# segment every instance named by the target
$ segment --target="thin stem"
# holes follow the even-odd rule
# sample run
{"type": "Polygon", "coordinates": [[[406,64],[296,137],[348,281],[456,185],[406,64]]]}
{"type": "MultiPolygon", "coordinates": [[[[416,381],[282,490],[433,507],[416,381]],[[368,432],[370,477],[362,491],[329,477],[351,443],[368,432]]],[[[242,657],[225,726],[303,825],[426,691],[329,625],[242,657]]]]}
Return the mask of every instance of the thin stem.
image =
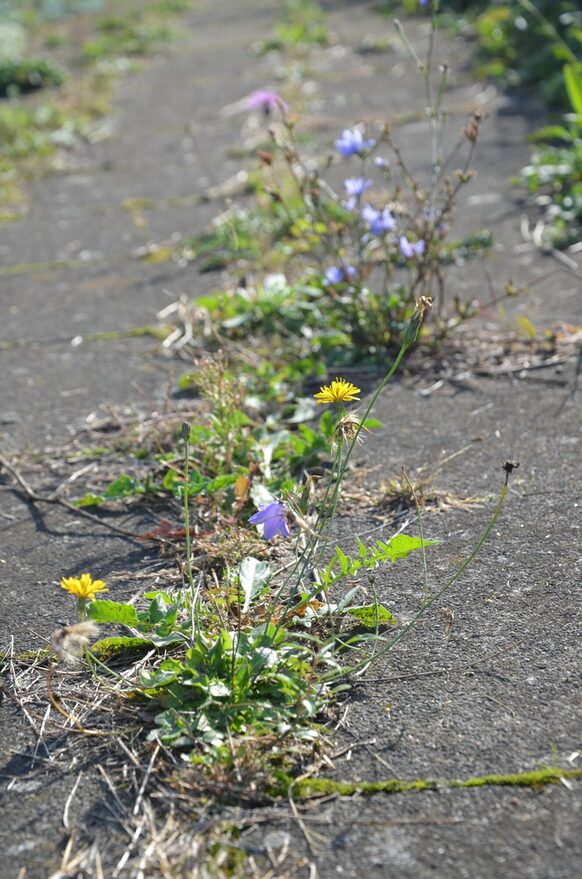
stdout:
{"type": "Polygon", "coordinates": [[[191,543],[189,513],[189,446],[190,426],[185,422],[182,426],[182,436],[184,443],[184,472],[183,495],[185,534],[186,565],[186,569],[190,590],[191,599],[194,600],[195,591],[191,560],[191,543]]]}
{"type": "Polygon", "coordinates": [[[428,569],[424,536],[423,520],[419,503],[416,492],[405,469],[402,467],[402,472],[413,498],[416,508],[419,531],[419,535],[421,540],[421,551],[423,570],[423,604],[426,604],[429,599],[428,569]]]}
{"type": "MultiPolygon", "coordinates": [[[[395,635],[383,649],[376,653],[375,660],[377,660],[393,649],[398,643],[408,635],[414,626],[425,616],[427,612],[454,584],[475,559],[496,523],[502,509],[508,490],[507,481],[503,486],[495,509],[489,521],[476,545],[470,554],[462,563],[453,575],[446,582],[423,606],[414,617],[399,633],[395,635]]],[[[354,674],[369,666],[371,659],[368,657],[356,665],[342,671],[341,675],[354,674]]]]}

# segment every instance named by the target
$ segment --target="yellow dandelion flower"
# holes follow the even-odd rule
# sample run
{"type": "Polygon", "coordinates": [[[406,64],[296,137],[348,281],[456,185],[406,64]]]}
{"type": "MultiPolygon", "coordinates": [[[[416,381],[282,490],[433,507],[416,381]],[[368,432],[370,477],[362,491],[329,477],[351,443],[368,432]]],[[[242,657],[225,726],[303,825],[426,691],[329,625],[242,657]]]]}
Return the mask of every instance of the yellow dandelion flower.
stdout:
{"type": "Polygon", "coordinates": [[[93,580],[90,574],[85,573],[78,577],[61,578],[61,587],[75,596],[80,599],[92,601],[95,597],[95,593],[103,592],[108,590],[104,581],[100,580],[93,580]]]}
{"type": "Polygon", "coordinates": [[[361,399],[355,395],[360,393],[360,389],[350,382],[338,378],[332,382],[330,386],[322,386],[320,391],[314,395],[316,401],[323,404],[330,403],[339,403],[348,402],[361,399]]]}

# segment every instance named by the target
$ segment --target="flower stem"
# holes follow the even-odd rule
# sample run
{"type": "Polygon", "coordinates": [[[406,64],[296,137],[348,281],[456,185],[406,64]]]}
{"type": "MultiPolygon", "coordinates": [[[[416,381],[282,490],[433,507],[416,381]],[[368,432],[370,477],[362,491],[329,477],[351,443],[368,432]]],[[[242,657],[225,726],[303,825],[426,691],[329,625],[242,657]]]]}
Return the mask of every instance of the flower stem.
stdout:
{"type": "MultiPolygon", "coordinates": [[[[428,599],[410,622],[398,633],[379,651],[374,655],[374,660],[377,660],[393,649],[396,645],[409,634],[412,629],[425,615],[435,602],[439,600],[454,584],[475,559],[496,523],[502,510],[508,489],[508,484],[504,483],[496,507],[482,534],[473,550],[441,588],[428,599]]],[[[369,657],[356,665],[342,670],[342,674],[354,674],[369,666],[371,660],[369,657]]]]}
{"type": "Polygon", "coordinates": [[[195,587],[194,588],[191,560],[191,545],[189,515],[189,446],[190,426],[186,423],[182,423],[182,438],[184,442],[184,472],[183,497],[185,536],[186,570],[192,598],[194,597],[195,587]]]}

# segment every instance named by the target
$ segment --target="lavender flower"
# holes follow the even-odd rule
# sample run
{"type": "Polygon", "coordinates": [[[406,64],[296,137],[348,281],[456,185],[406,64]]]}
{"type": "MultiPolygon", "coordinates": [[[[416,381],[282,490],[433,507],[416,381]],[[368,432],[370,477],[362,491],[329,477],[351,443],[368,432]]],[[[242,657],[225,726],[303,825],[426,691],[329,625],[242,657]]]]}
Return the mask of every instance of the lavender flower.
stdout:
{"type": "Polygon", "coordinates": [[[379,168],[384,170],[389,168],[389,160],[381,156],[376,156],[374,159],[374,164],[379,168]]]}
{"type": "Polygon", "coordinates": [[[276,92],[267,90],[258,90],[248,97],[248,106],[250,110],[263,112],[265,115],[269,115],[276,110],[287,112],[288,106],[276,92]]]}
{"type": "Polygon", "coordinates": [[[403,256],[408,259],[412,258],[415,256],[419,256],[423,254],[425,249],[425,244],[424,240],[420,240],[411,244],[405,235],[401,235],[399,241],[400,250],[403,256]]]}
{"type": "Polygon", "coordinates": [[[324,284],[337,285],[355,277],[357,273],[354,266],[349,265],[345,267],[345,271],[342,267],[332,266],[325,270],[324,284]]]}
{"type": "Polygon", "coordinates": [[[364,140],[362,132],[357,128],[343,130],[342,137],[335,141],[335,146],[338,152],[345,158],[355,155],[360,155],[366,150],[371,148],[376,144],[374,139],[364,140]]]}
{"type": "Polygon", "coordinates": [[[350,197],[346,202],[346,206],[349,210],[353,210],[357,205],[363,193],[373,185],[372,181],[361,177],[353,177],[345,180],[344,184],[346,191],[350,197]]]}
{"type": "Polygon", "coordinates": [[[252,515],[248,521],[254,525],[263,525],[263,535],[266,540],[270,540],[276,536],[279,532],[285,537],[290,537],[290,533],[286,518],[286,508],[284,504],[280,502],[273,502],[267,505],[261,505],[258,512],[252,515]]]}
{"type": "Polygon", "coordinates": [[[380,237],[389,231],[393,230],[396,225],[396,219],[387,207],[381,211],[374,208],[371,205],[367,204],[362,207],[361,215],[364,222],[368,223],[371,231],[373,235],[380,237]]]}

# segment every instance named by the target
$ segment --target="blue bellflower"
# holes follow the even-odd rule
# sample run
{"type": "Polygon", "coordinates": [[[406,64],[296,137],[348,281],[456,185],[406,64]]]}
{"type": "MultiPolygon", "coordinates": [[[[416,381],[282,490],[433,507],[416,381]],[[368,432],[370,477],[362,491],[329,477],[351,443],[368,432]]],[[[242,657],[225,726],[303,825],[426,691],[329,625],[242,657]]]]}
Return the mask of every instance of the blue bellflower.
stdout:
{"type": "Polygon", "coordinates": [[[412,244],[405,235],[401,235],[399,241],[400,250],[403,256],[408,259],[424,254],[425,244],[424,240],[420,240],[412,244]]]}
{"type": "Polygon", "coordinates": [[[286,508],[284,504],[280,502],[273,502],[267,505],[261,505],[258,512],[252,515],[248,521],[254,525],[263,525],[263,535],[266,540],[272,540],[279,532],[285,537],[290,537],[290,533],[286,517],[286,508]]]}
{"type": "Polygon", "coordinates": [[[373,235],[380,237],[389,231],[392,231],[396,226],[396,219],[387,207],[380,211],[374,208],[371,205],[367,204],[362,207],[361,215],[363,220],[368,224],[373,235]]]}
{"type": "Polygon", "coordinates": [[[376,144],[374,139],[364,140],[362,132],[357,128],[343,130],[342,137],[335,141],[335,146],[338,152],[345,158],[351,157],[353,155],[362,155],[363,152],[371,148],[376,144]]]}
{"type": "Polygon", "coordinates": [[[354,266],[349,265],[345,267],[345,271],[343,268],[336,266],[332,266],[325,270],[324,284],[337,285],[354,278],[357,273],[354,266]]]}
{"type": "Polygon", "coordinates": [[[346,207],[350,210],[353,210],[357,205],[363,193],[373,185],[373,182],[362,177],[353,177],[345,180],[344,185],[349,198],[346,203],[346,207]]]}

